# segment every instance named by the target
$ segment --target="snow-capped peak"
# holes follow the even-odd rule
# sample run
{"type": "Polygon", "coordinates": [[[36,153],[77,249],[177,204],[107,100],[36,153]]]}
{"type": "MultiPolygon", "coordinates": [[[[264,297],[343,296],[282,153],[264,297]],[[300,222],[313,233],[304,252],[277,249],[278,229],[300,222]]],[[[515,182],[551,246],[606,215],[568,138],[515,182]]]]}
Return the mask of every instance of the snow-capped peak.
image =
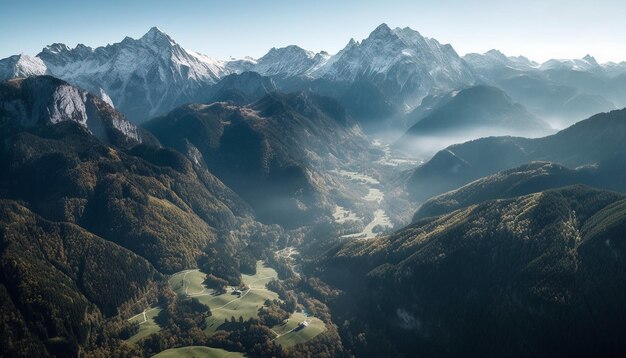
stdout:
{"type": "Polygon", "coordinates": [[[535,62],[531,61],[527,58],[523,56],[519,56],[515,57],[511,56],[507,56],[499,50],[493,49],[483,54],[473,53],[466,54],[463,58],[475,69],[482,70],[498,67],[506,67],[518,70],[530,70],[540,66],[535,62]]]}
{"type": "Polygon", "coordinates": [[[121,42],[93,49],[80,44],[73,49],[63,44],[53,44],[44,48],[37,57],[44,63],[52,75],[84,88],[109,100],[119,109],[126,112],[131,118],[142,120],[161,112],[169,110],[174,106],[187,101],[189,97],[199,89],[215,83],[222,77],[232,72],[226,67],[226,63],[192,51],[188,51],[180,46],[168,35],[157,27],[153,27],[139,39],[125,38],[121,42]]]}
{"type": "Polygon", "coordinates": [[[279,78],[298,77],[337,82],[350,87],[354,82],[366,82],[385,95],[386,99],[401,108],[409,109],[420,103],[426,95],[446,92],[474,84],[477,74],[485,76],[493,69],[508,68],[521,71],[558,69],[603,72],[617,75],[625,71],[626,66],[622,64],[601,65],[590,55],[574,60],[552,60],[540,65],[521,56],[509,57],[497,50],[491,50],[484,54],[468,54],[462,60],[452,46],[424,36],[409,27],[393,29],[384,23],[377,26],[362,42],[351,39],[344,48],[332,56],[323,51],[316,53],[294,45],[272,49],[259,59],[247,58],[222,61],[183,48],[158,27],[153,27],[137,40],[126,36],[120,43],[94,48],[80,44],[73,48],[61,43],[55,43],[46,47],[35,57],[20,55],[0,60],[0,75],[4,78],[37,74],[50,74],[101,96],[132,118],[139,121],[169,110],[182,103],[202,98],[208,88],[229,74],[255,71],[262,75],[279,78]]]}
{"type": "Polygon", "coordinates": [[[148,31],[142,38],[153,37],[167,37],[165,38],[171,39],[170,37],[157,26],[152,26],[148,31]]]}
{"type": "Polygon", "coordinates": [[[176,46],[175,41],[168,35],[155,26],[150,29],[147,33],[142,36],[139,40],[144,43],[150,44],[163,45],[176,46]]]}
{"type": "Polygon", "coordinates": [[[66,52],[69,52],[71,49],[66,45],[62,43],[54,43],[52,44],[47,46],[42,50],[53,54],[58,54],[66,52]]]}
{"type": "Polygon", "coordinates": [[[255,65],[251,69],[263,75],[270,76],[280,76],[284,77],[305,76],[309,74],[312,70],[317,68],[327,61],[330,56],[326,53],[316,53],[301,48],[295,45],[292,45],[281,48],[273,48],[265,55],[257,60],[255,65]]]}
{"type": "Polygon", "coordinates": [[[541,65],[540,70],[568,70],[579,71],[598,72],[602,72],[603,68],[597,62],[594,57],[588,54],[581,59],[552,59],[545,62],[541,65]]]}
{"type": "Polygon", "coordinates": [[[368,38],[370,39],[379,38],[386,38],[390,36],[394,36],[394,32],[391,29],[386,23],[382,23],[371,32],[368,38]]]}
{"type": "Polygon", "coordinates": [[[42,75],[47,73],[47,68],[41,59],[24,54],[9,56],[8,58],[0,60],[0,79],[5,79],[17,77],[25,77],[37,75],[42,75]]]}
{"type": "Polygon", "coordinates": [[[485,53],[485,55],[494,58],[498,58],[504,60],[508,60],[508,57],[500,51],[496,49],[491,49],[485,53]]]}
{"type": "Polygon", "coordinates": [[[268,58],[274,58],[287,55],[294,55],[299,56],[301,55],[311,59],[314,55],[313,52],[306,50],[296,45],[289,45],[285,47],[279,48],[272,47],[268,53],[259,60],[262,60],[268,58]]]}
{"type": "Polygon", "coordinates": [[[418,32],[407,27],[391,29],[388,25],[383,23],[376,28],[367,38],[360,42],[351,40],[344,49],[328,59],[325,65],[318,68],[312,75],[335,81],[348,82],[359,80],[366,80],[383,90],[393,99],[408,108],[412,107],[421,101],[421,99],[432,91],[449,90],[471,84],[475,81],[471,70],[449,45],[443,45],[433,39],[425,38],[418,32]]]}
{"type": "Polygon", "coordinates": [[[599,65],[595,58],[589,54],[588,54],[584,56],[583,59],[584,60],[590,64],[594,66],[599,66],[599,65]]]}

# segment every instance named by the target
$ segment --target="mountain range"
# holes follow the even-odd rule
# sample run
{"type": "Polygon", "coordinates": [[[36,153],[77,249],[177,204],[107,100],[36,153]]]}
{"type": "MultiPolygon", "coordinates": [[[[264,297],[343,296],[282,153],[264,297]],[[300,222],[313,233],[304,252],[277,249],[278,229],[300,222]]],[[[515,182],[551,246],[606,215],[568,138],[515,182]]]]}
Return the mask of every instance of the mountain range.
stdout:
{"type": "Polygon", "coordinates": [[[613,63],[599,64],[592,56],[588,55],[581,59],[561,60],[552,59],[540,64],[523,57],[508,57],[495,49],[483,54],[468,54],[463,57],[472,67],[477,75],[486,83],[500,87],[516,101],[524,105],[534,114],[552,122],[558,126],[566,126],[596,113],[626,106],[623,97],[626,63],[613,63]]]}
{"type": "Polygon", "coordinates": [[[626,93],[626,66],[622,63],[599,64],[590,56],[577,60],[551,60],[541,65],[522,57],[508,57],[495,50],[482,54],[470,54],[460,57],[450,45],[443,45],[409,28],[391,28],[383,23],[361,42],[351,39],[345,47],[334,55],[324,52],[314,53],[293,45],[282,48],[273,48],[259,59],[217,60],[183,48],[155,26],[139,39],[126,38],[115,44],[94,48],[79,44],[74,49],[59,43],[49,45],[34,57],[21,54],[0,60],[0,79],[47,74],[55,76],[101,97],[127,115],[133,123],[140,123],[157,115],[162,115],[187,102],[206,102],[215,96],[218,87],[225,91],[232,82],[217,84],[228,75],[251,71],[270,78],[277,89],[283,92],[310,90],[337,99],[368,129],[376,129],[390,125],[395,128],[403,127],[402,115],[418,107],[427,96],[446,93],[480,84],[499,87],[535,116],[571,125],[573,118],[581,119],[589,115],[624,105],[622,94],[626,93]]]}

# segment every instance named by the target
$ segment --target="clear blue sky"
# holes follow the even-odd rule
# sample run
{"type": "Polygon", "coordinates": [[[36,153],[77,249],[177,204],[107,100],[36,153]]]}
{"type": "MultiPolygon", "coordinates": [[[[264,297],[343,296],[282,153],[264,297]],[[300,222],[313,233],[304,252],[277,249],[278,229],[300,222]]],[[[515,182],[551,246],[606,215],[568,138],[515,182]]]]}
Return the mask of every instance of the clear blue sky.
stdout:
{"type": "Polygon", "coordinates": [[[184,47],[218,58],[253,56],[262,56],[269,48],[295,44],[314,51],[325,50],[333,54],[343,47],[351,37],[362,40],[380,23],[385,22],[392,27],[408,26],[419,31],[424,35],[452,45],[461,54],[486,51],[494,47],[510,55],[522,54],[538,61],[553,58],[579,58],[590,52],[601,62],[626,60],[626,1],[610,0],[581,1],[549,0],[500,1],[488,0],[370,1],[366,0],[270,1],[223,0],[143,1],[134,0],[82,1],[54,1],[0,0],[0,58],[19,53],[36,54],[47,44],[60,41],[73,47],[78,43],[97,46],[120,41],[127,35],[137,39],[152,26],[158,26],[184,47]]]}

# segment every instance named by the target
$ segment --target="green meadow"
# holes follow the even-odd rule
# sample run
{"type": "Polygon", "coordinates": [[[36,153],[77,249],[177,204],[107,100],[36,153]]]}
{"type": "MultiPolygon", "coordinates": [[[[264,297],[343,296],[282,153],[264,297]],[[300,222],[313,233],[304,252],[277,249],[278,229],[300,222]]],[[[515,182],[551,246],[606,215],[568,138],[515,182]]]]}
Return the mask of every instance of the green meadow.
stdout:
{"type": "Polygon", "coordinates": [[[190,347],[185,347],[169,349],[161,352],[152,357],[155,358],[233,358],[244,357],[243,353],[235,352],[230,352],[222,349],[206,347],[202,346],[188,346],[190,347]]]}
{"type": "Polygon", "coordinates": [[[131,322],[135,322],[139,323],[139,331],[134,335],[127,340],[130,343],[134,343],[154,333],[156,333],[161,329],[159,325],[155,322],[155,319],[161,311],[161,308],[155,308],[148,308],[143,312],[139,314],[134,316],[127,321],[131,322]]]}
{"type": "Polygon", "coordinates": [[[307,342],[326,330],[324,322],[317,318],[313,317],[308,317],[299,312],[294,312],[285,323],[272,327],[272,329],[278,336],[275,341],[285,347],[289,347],[301,343],[307,342]],[[309,322],[308,326],[302,329],[297,329],[299,324],[305,321],[309,322]]]}
{"type": "Polygon", "coordinates": [[[218,294],[215,290],[207,288],[203,285],[205,275],[198,270],[186,270],[173,275],[169,281],[172,288],[176,293],[197,299],[210,307],[212,314],[207,320],[207,334],[213,334],[226,320],[230,320],[232,316],[237,319],[241,316],[245,320],[258,317],[258,311],[264,304],[266,300],[278,299],[278,294],[269,290],[264,286],[271,280],[278,277],[275,270],[264,265],[263,261],[257,261],[257,271],[255,275],[242,275],[242,282],[249,287],[240,297],[234,294],[231,287],[225,294],[218,294]]]}

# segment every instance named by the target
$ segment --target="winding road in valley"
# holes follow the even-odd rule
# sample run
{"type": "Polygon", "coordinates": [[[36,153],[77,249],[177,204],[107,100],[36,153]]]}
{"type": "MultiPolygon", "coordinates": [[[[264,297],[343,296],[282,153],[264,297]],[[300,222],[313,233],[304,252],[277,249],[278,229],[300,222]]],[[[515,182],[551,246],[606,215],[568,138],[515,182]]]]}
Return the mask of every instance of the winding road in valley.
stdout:
{"type": "MultiPolygon", "coordinates": [[[[371,176],[361,173],[342,170],[334,172],[341,176],[349,179],[352,181],[364,186],[368,189],[368,193],[363,198],[364,201],[370,202],[375,204],[376,208],[373,213],[373,218],[364,228],[361,232],[343,235],[342,238],[368,239],[378,236],[373,230],[378,226],[385,228],[392,228],[393,225],[381,205],[384,198],[384,194],[380,188],[380,182],[371,176]]],[[[338,206],[335,210],[334,217],[335,221],[339,223],[351,220],[363,220],[351,212],[342,207],[338,206]]]]}

